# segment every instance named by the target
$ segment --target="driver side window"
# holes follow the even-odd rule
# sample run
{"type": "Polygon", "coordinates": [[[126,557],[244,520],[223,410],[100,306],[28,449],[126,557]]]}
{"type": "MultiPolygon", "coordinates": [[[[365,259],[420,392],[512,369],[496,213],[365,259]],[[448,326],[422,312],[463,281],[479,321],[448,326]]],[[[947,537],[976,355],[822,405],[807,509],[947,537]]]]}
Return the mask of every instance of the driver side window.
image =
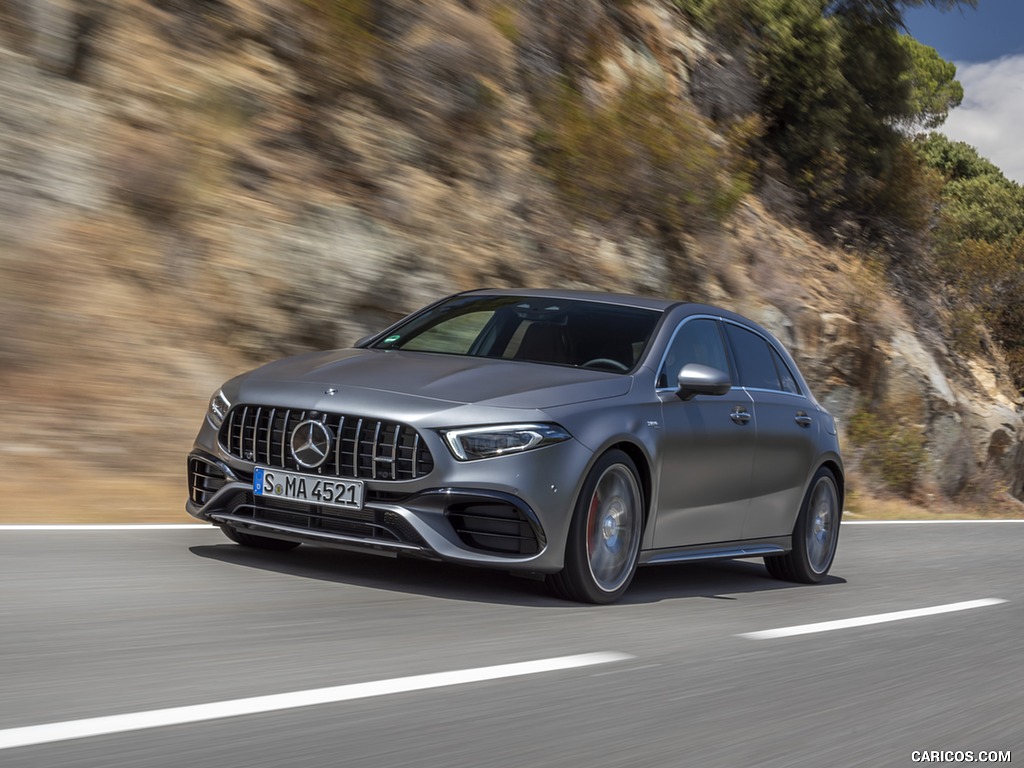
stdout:
{"type": "Polygon", "coordinates": [[[685,321],[672,341],[657,379],[657,387],[662,388],[674,387],[679,373],[683,366],[690,363],[699,363],[729,373],[730,368],[718,321],[710,318],[699,318],[693,320],[685,321]]]}

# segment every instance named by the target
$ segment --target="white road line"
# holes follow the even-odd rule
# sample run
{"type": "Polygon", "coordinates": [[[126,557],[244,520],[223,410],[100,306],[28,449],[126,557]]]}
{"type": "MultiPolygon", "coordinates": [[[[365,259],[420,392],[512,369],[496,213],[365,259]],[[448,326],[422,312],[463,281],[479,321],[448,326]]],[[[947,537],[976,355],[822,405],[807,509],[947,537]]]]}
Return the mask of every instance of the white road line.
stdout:
{"type": "Polygon", "coordinates": [[[1024,519],[986,519],[982,520],[960,519],[912,520],[848,520],[844,519],[841,525],[908,525],[921,524],[925,525],[936,524],[989,524],[1024,523],[1024,519]]]}
{"type": "Polygon", "coordinates": [[[182,524],[0,524],[0,531],[119,531],[142,530],[178,530],[201,529],[216,530],[216,527],[208,524],[190,523],[182,524]]]}
{"type": "Polygon", "coordinates": [[[0,750],[31,745],[246,715],[408,692],[591,666],[632,659],[631,655],[613,652],[598,652],[494,666],[429,674],[203,704],[45,724],[0,730],[0,750]]]}
{"type": "Polygon", "coordinates": [[[908,610],[788,627],[739,634],[739,637],[754,639],[773,639],[870,625],[973,609],[1005,603],[1006,600],[997,598],[982,599],[917,609],[908,610]]]}

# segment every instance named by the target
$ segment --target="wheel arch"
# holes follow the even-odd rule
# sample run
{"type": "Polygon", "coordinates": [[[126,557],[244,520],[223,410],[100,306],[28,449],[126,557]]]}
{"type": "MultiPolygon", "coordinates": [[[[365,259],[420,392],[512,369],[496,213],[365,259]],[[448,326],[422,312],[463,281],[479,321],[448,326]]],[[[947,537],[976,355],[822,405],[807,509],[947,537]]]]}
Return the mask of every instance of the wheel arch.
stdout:
{"type": "Polygon", "coordinates": [[[640,476],[641,493],[643,494],[644,509],[643,520],[643,532],[647,526],[653,505],[652,503],[653,483],[651,468],[647,455],[638,444],[628,441],[621,441],[607,446],[598,456],[603,455],[609,451],[618,449],[625,453],[633,462],[640,476]]]}
{"type": "Polygon", "coordinates": [[[820,464],[819,468],[826,468],[830,470],[835,478],[837,483],[837,489],[839,497],[840,514],[845,506],[845,476],[841,464],[834,459],[830,458],[820,464]]]}
{"type": "MultiPolygon", "coordinates": [[[[642,448],[628,439],[621,439],[603,446],[602,450],[594,453],[576,495],[566,544],[563,570],[548,576],[547,580],[557,595],[574,601],[601,604],[613,602],[628,588],[638,565],[647,518],[648,497],[651,481],[649,464],[642,448]],[[602,546],[589,538],[590,520],[595,511],[599,516],[606,513],[597,509],[597,490],[605,475],[617,468],[620,472],[631,475],[630,484],[640,496],[641,514],[629,513],[626,523],[614,523],[616,530],[631,529],[630,537],[624,539],[626,548],[613,544],[602,546]],[[599,552],[611,552],[612,562],[600,564],[600,575],[594,564],[606,560],[599,552]],[[622,454],[629,459],[633,467],[628,467],[622,454]],[[590,505],[590,493],[594,503],[590,505]]],[[[625,508],[636,510],[631,502],[625,508]]]]}

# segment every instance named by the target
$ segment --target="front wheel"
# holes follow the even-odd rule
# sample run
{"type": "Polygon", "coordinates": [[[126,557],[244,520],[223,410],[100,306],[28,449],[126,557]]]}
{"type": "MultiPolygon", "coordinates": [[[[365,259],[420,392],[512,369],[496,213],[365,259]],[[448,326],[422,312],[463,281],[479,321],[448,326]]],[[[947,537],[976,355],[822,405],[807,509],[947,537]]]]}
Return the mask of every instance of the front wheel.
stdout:
{"type": "Polygon", "coordinates": [[[602,456],[588,474],[575,508],[566,544],[564,569],[548,579],[559,596],[580,602],[603,604],[614,602],[627,590],[637,566],[643,523],[644,504],[636,467],[631,458],[622,451],[612,450],[602,456]]]}
{"type": "Polygon", "coordinates": [[[250,534],[225,525],[221,527],[222,532],[232,541],[245,547],[264,550],[277,551],[288,551],[299,546],[298,542],[289,541],[250,534]]]}
{"type": "Polygon", "coordinates": [[[838,485],[834,474],[823,466],[816,473],[802,504],[792,535],[792,550],[787,555],[766,557],[764,561],[769,574],[777,579],[803,583],[816,583],[826,576],[832,564],[836,551],[842,512],[839,499],[838,485]]]}

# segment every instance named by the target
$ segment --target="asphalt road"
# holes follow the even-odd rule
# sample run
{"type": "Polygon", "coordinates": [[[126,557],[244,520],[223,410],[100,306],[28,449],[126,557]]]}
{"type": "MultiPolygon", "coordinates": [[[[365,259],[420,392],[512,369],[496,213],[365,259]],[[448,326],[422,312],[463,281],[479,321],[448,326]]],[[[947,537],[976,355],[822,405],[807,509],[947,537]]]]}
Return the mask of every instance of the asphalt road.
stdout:
{"type": "Polygon", "coordinates": [[[641,570],[623,603],[608,607],[579,606],[550,598],[541,584],[500,574],[304,547],[289,553],[252,553],[227,542],[216,529],[104,531],[0,531],[0,764],[6,768],[358,767],[707,766],[911,766],[915,750],[1010,751],[1024,763],[1024,523],[944,525],[844,525],[833,575],[821,586],[796,586],[770,580],[759,561],[670,566],[641,570]],[[749,638],[746,633],[989,599],[1005,600],[962,610],[772,639],[749,638]],[[65,740],[71,722],[113,715],[137,716],[109,722],[111,732],[65,740]],[[622,654],[576,659],[570,668],[491,670],[495,666],[593,653],[622,654]],[[4,746],[29,726],[55,724],[32,746],[4,746]],[[263,697],[267,711],[228,716],[227,702],[263,697]],[[320,703],[272,696],[338,686],[320,703]],[[469,681],[421,675],[472,669],[469,681]],[[168,709],[186,716],[178,725],[160,721],[168,709]]]}

